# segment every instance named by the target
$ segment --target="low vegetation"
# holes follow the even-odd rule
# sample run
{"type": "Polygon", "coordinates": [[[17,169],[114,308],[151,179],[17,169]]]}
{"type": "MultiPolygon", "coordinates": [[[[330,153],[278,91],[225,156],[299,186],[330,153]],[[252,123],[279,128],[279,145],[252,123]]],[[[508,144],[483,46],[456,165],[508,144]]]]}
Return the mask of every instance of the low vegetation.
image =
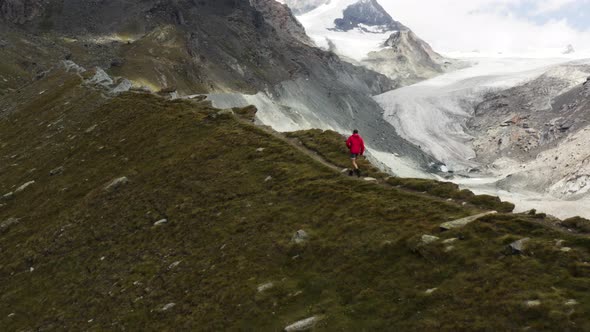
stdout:
{"type": "MultiPolygon", "coordinates": [[[[252,116],[252,109],[236,110],[236,115],[217,110],[202,102],[170,101],[151,95],[129,93],[106,99],[99,90],[82,86],[74,75],[52,75],[0,101],[1,106],[18,104],[16,111],[0,118],[0,198],[0,214],[0,325],[5,331],[32,330],[232,330],[277,331],[294,322],[314,315],[320,318],[314,330],[388,330],[411,331],[512,330],[590,330],[590,240],[543,223],[533,215],[502,213],[485,217],[462,228],[441,232],[439,224],[494,209],[508,212],[508,206],[488,197],[473,195],[450,184],[422,180],[389,178],[362,160],[363,168],[382,181],[375,184],[350,178],[310,158],[285,141],[239,118],[252,116]],[[507,250],[509,243],[527,237],[531,239],[521,254],[507,250]],[[307,240],[295,244],[292,238],[299,229],[307,233],[307,240]],[[433,235],[439,239],[425,245],[422,235],[433,235]],[[114,180],[124,178],[119,185],[105,190],[114,180]],[[36,181],[20,191],[16,189],[31,181],[36,181]]],[[[342,169],[349,164],[341,135],[310,130],[289,135],[342,169]]]]}

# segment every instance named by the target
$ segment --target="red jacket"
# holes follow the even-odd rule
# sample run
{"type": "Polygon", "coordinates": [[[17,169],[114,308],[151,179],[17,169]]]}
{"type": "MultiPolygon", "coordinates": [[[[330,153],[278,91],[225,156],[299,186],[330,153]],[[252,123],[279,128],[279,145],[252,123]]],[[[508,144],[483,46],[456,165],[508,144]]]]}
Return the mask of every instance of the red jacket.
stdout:
{"type": "Polygon", "coordinates": [[[348,138],[346,142],[346,144],[352,154],[358,154],[363,155],[365,151],[365,147],[364,142],[361,136],[357,134],[354,134],[348,138]]]}

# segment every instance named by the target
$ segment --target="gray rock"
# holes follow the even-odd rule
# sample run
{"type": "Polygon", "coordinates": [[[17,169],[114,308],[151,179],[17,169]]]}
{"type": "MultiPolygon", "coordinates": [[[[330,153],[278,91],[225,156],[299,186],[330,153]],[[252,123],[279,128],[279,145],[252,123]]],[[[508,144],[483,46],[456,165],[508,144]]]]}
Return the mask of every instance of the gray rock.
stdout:
{"type": "Polygon", "coordinates": [[[18,223],[19,221],[19,219],[15,218],[10,218],[0,223],[0,229],[5,229],[9,227],[18,223]]]}
{"type": "Polygon", "coordinates": [[[108,87],[112,85],[113,81],[111,77],[102,69],[97,67],[95,75],[90,79],[86,83],[98,85],[105,87],[108,87]]]}
{"type": "Polygon", "coordinates": [[[508,246],[512,253],[517,254],[522,254],[526,248],[526,244],[530,241],[530,238],[524,238],[522,239],[521,239],[512,243],[508,246]]]}
{"type": "Polygon", "coordinates": [[[285,327],[284,331],[288,332],[295,331],[303,331],[308,330],[314,327],[314,326],[321,318],[317,316],[313,316],[296,322],[292,324],[285,327]]]}
{"type": "Polygon", "coordinates": [[[115,191],[119,189],[120,187],[129,183],[129,179],[126,177],[121,177],[116,179],[115,179],[108,185],[105,188],[106,191],[115,191]]]}
{"type": "Polygon", "coordinates": [[[429,289],[425,291],[425,294],[429,295],[433,293],[439,289],[437,288],[431,288],[433,289],[429,289]]]}
{"type": "Polygon", "coordinates": [[[495,211],[490,211],[492,212],[487,212],[472,216],[452,221],[446,222],[440,225],[441,230],[448,230],[463,227],[472,222],[475,221],[480,218],[488,215],[498,213],[495,211]]]}
{"type": "Polygon", "coordinates": [[[14,198],[14,193],[12,192],[10,192],[6,194],[1,197],[5,200],[9,200],[14,198]]]}
{"type": "Polygon", "coordinates": [[[266,149],[264,148],[257,148],[256,151],[258,152],[262,152],[266,149]]]}
{"type": "Polygon", "coordinates": [[[165,305],[161,308],[161,311],[166,311],[172,308],[177,304],[174,303],[169,303],[165,305]]]}
{"type": "Polygon", "coordinates": [[[270,282],[262,284],[257,287],[258,292],[263,292],[274,287],[274,283],[273,282],[270,282]]]}
{"type": "Polygon", "coordinates": [[[126,79],[123,79],[117,86],[110,91],[113,94],[117,94],[129,91],[133,86],[132,82],[126,79]]]}
{"type": "Polygon", "coordinates": [[[30,181],[26,183],[17,188],[14,192],[15,194],[23,191],[27,188],[35,183],[35,181],[30,181]]]}
{"type": "Polygon", "coordinates": [[[421,241],[423,244],[427,244],[438,241],[440,238],[435,236],[429,235],[422,235],[421,240],[421,241]]]}
{"type": "Polygon", "coordinates": [[[560,251],[565,252],[569,252],[573,249],[572,248],[568,247],[562,247],[560,250],[560,251]]]}
{"type": "Polygon", "coordinates": [[[168,221],[167,219],[162,219],[160,220],[155,222],[154,225],[155,226],[160,226],[165,224],[169,222],[168,221]]]}
{"type": "Polygon", "coordinates": [[[58,167],[50,171],[50,175],[52,176],[61,174],[62,172],[63,174],[64,168],[65,167],[61,166],[59,167],[58,167]]]}
{"type": "Polygon", "coordinates": [[[539,300],[528,300],[530,301],[526,301],[525,304],[528,307],[537,307],[541,305],[541,301],[539,300]]]}
{"type": "Polygon", "coordinates": [[[96,129],[98,125],[94,124],[96,125],[94,125],[90,127],[85,130],[85,133],[90,133],[96,129]]]}
{"type": "Polygon", "coordinates": [[[265,178],[264,182],[268,182],[272,180],[273,179],[272,176],[267,176],[269,177],[265,178]]]}
{"type": "Polygon", "coordinates": [[[569,306],[574,306],[579,304],[579,302],[574,299],[571,299],[567,300],[564,304],[564,305],[569,306]]]}
{"type": "Polygon", "coordinates": [[[299,244],[307,242],[309,238],[308,234],[303,230],[298,230],[293,236],[291,241],[297,244],[299,244]]]}
{"type": "Polygon", "coordinates": [[[455,242],[459,239],[457,238],[448,238],[450,239],[446,239],[441,242],[444,244],[450,244],[455,242]]]}
{"type": "Polygon", "coordinates": [[[178,266],[181,262],[182,261],[176,261],[169,265],[168,269],[172,269],[178,266]]]}
{"type": "Polygon", "coordinates": [[[365,177],[364,180],[370,182],[377,182],[378,180],[376,178],[370,177],[365,177]]]}

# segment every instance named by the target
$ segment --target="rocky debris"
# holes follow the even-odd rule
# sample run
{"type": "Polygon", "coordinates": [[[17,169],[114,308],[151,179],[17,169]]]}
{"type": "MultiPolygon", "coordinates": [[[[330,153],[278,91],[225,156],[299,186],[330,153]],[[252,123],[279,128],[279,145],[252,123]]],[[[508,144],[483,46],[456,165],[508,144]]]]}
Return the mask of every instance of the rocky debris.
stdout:
{"type": "Polygon", "coordinates": [[[17,188],[14,192],[15,194],[23,191],[32,185],[36,183],[35,182],[34,180],[26,183],[17,188]]]}
{"type": "Polygon", "coordinates": [[[559,249],[561,250],[559,251],[564,252],[569,252],[573,249],[569,247],[563,247],[559,249]]]}
{"type": "Polygon", "coordinates": [[[182,261],[176,261],[172,263],[171,263],[168,268],[169,270],[173,269],[178,266],[181,262],[182,261]]]}
{"type": "Polygon", "coordinates": [[[168,223],[168,220],[166,219],[162,219],[160,220],[155,222],[154,225],[155,226],[160,226],[168,223]]]}
{"type": "Polygon", "coordinates": [[[167,311],[177,305],[174,303],[169,303],[165,305],[159,310],[162,311],[167,311]]]}
{"type": "Polygon", "coordinates": [[[421,240],[422,243],[425,244],[429,244],[437,241],[441,238],[434,236],[424,234],[426,235],[422,235],[421,240]]]}
{"type": "Polygon", "coordinates": [[[287,326],[284,330],[285,332],[300,331],[304,331],[313,328],[316,323],[321,320],[321,317],[315,316],[314,316],[296,322],[292,324],[287,326]]]}
{"type": "Polygon", "coordinates": [[[527,243],[530,241],[530,238],[524,238],[517,241],[511,243],[508,247],[514,255],[515,254],[522,254],[526,248],[527,243]]]}
{"type": "Polygon", "coordinates": [[[574,299],[571,299],[567,300],[564,304],[564,305],[569,306],[574,306],[579,304],[579,302],[574,299]]]}
{"type": "Polygon", "coordinates": [[[264,152],[265,150],[265,148],[258,148],[257,147],[256,152],[264,152]]]}
{"type": "Polygon", "coordinates": [[[495,211],[489,211],[491,212],[487,212],[472,216],[452,221],[446,222],[440,225],[441,230],[449,230],[463,227],[470,223],[475,221],[478,219],[488,215],[498,213],[495,211]]]}
{"type": "Polygon", "coordinates": [[[458,238],[448,238],[450,239],[446,239],[441,242],[444,244],[450,244],[455,242],[458,241],[458,238]]]}
{"type": "Polygon", "coordinates": [[[123,79],[117,86],[110,91],[110,93],[115,94],[117,94],[129,91],[133,86],[132,82],[127,79],[123,79]]]}
{"type": "Polygon", "coordinates": [[[305,1],[297,0],[277,0],[279,2],[287,4],[292,11],[296,15],[301,15],[311,11],[320,6],[326,4],[330,2],[330,0],[309,0],[305,1]]]}
{"type": "Polygon", "coordinates": [[[235,115],[235,111],[234,113],[233,109],[224,109],[219,111],[218,110],[217,115],[235,115]]]}
{"type": "Polygon", "coordinates": [[[80,66],[74,62],[70,60],[64,60],[63,62],[62,60],[62,65],[68,73],[69,72],[75,72],[80,74],[86,71],[86,69],[80,66]]]}
{"type": "Polygon", "coordinates": [[[303,230],[298,230],[293,236],[291,240],[293,243],[300,244],[307,242],[309,239],[309,235],[303,230]]]}
{"type": "Polygon", "coordinates": [[[376,182],[379,181],[375,178],[371,177],[366,177],[365,176],[364,181],[371,182],[376,182]]]}
{"type": "Polygon", "coordinates": [[[437,288],[431,288],[433,289],[429,289],[424,292],[426,293],[424,294],[429,295],[433,293],[439,289],[437,288]]]}
{"type": "Polygon", "coordinates": [[[268,182],[272,180],[273,179],[272,176],[269,176],[265,178],[264,182],[268,182]]]}
{"type": "Polygon", "coordinates": [[[274,283],[272,282],[268,282],[263,284],[262,284],[257,287],[257,291],[259,292],[263,292],[274,287],[274,283]]]}
{"type": "Polygon", "coordinates": [[[114,82],[112,78],[102,69],[97,67],[95,73],[93,77],[86,81],[89,84],[93,84],[108,88],[112,85],[114,84],[114,82]]]}
{"type": "Polygon", "coordinates": [[[17,224],[20,220],[16,218],[10,218],[0,223],[0,230],[3,229],[5,229],[13,225],[17,224]]]}
{"type": "Polygon", "coordinates": [[[63,173],[64,169],[64,168],[65,167],[62,166],[58,167],[50,171],[50,175],[53,176],[58,175],[63,173]]]}
{"type": "Polygon", "coordinates": [[[541,305],[541,301],[539,300],[528,300],[530,301],[526,301],[525,304],[528,307],[537,307],[541,305]]]}
{"type": "Polygon", "coordinates": [[[124,185],[128,184],[129,183],[129,179],[127,177],[123,176],[113,180],[110,184],[105,187],[105,190],[108,191],[115,191],[117,190],[124,185]]]}

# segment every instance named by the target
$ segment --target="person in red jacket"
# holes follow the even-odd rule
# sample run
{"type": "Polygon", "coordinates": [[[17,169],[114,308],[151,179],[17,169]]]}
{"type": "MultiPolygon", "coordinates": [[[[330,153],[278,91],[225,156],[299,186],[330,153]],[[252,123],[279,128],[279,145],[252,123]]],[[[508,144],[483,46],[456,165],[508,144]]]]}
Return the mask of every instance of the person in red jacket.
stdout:
{"type": "Polygon", "coordinates": [[[352,136],[349,137],[346,142],[346,145],[350,151],[350,156],[352,161],[353,169],[349,171],[349,176],[352,176],[354,171],[359,178],[361,175],[360,170],[356,162],[359,156],[363,155],[365,151],[365,146],[362,137],[358,134],[358,130],[355,129],[352,136]]]}

